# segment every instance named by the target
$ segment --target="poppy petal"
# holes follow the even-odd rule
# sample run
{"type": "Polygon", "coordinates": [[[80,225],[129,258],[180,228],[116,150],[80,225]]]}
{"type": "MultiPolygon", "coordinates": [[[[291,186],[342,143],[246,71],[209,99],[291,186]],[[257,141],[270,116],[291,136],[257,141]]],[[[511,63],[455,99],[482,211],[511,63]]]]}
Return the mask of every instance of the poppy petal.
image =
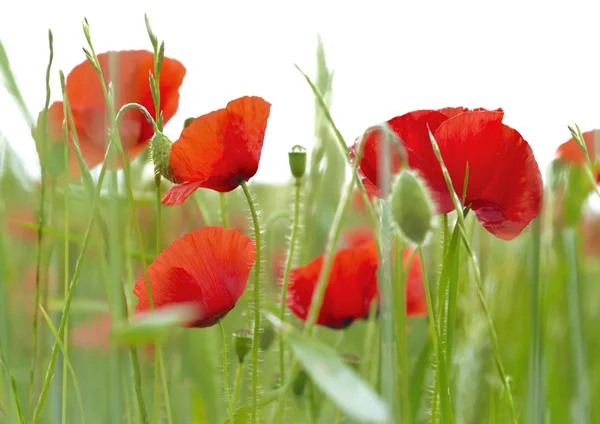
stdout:
{"type": "Polygon", "coordinates": [[[220,109],[197,118],[184,129],[180,137],[173,145],[170,157],[170,167],[175,178],[186,182],[197,181],[202,182],[202,187],[224,192],[232,191],[243,181],[249,180],[257,171],[271,105],[260,97],[242,97],[228,103],[225,109],[220,109]]]}
{"type": "MultiPolygon", "coordinates": [[[[576,141],[572,137],[568,141],[562,144],[557,148],[556,155],[557,157],[565,162],[577,165],[578,164],[582,165],[586,163],[585,155],[583,151],[576,141]]],[[[586,147],[588,151],[588,154],[593,161],[596,155],[596,145],[600,146],[600,130],[593,130],[582,133],[586,147]],[[599,142],[596,142],[597,138],[599,142]]]]}
{"type": "MultiPolygon", "coordinates": [[[[148,268],[149,279],[154,306],[158,308],[174,304],[189,303],[197,305],[197,316],[188,326],[203,327],[213,325],[219,319],[223,317],[233,308],[245,289],[250,271],[253,267],[256,255],[256,247],[251,239],[235,230],[230,230],[219,227],[204,227],[187,234],[178,239],[162,252],[148,268]]],[[[138,298],[136,313],[140,313],[151,309],[144,275],[135,284],[134,293],[138,298]]]]}
{"type": "Polygon", "coordinates": [[[169,189],[163,196],[161,200],[163,204],[171,206],[180,205],[199,188],[202,186],[202,182],[190,182],[188,183],[176,184],[169,189]]]}
{"type": "MultiPolygon", "coordinates": [[[[376,272],[379,264],[376,246],[373,241],[360,246],[341,250],[336,253],[322,305],[317,320],[317,324],[336,329],[345,328],[357,319],[361,319],[368,315],[371,303],[377,292],[377,277],[376,272]]],[[[302,320],[306,320],[312,299],[312,295],[323,266],[324,256],[321,255],[306,266],[294,269],[290,275],[290,282],[289,293],[286,303],[289,309],[302,320]]]]}
{"type": "MultiPolygon", "coordinates": [[[[541,210],[543,191],[541,174],[529,145],[518,132],[502,123],[503,111],[470,111],[458,115],[442,123],[434,134],[446,166],[451,177],[454,189],[458,195],[462,195],[467,164],[469,168],[469,177],[465,200],[466,204],[470,203],[477,218],[486,229],[497,237],[506,240],[510,240],[517,236],[541,210]]],[[[440,213],[446,213],[454,209],[441,169],[434,157],[421,157],[420,163],[417,167],[428,183],[440,213]]]]}

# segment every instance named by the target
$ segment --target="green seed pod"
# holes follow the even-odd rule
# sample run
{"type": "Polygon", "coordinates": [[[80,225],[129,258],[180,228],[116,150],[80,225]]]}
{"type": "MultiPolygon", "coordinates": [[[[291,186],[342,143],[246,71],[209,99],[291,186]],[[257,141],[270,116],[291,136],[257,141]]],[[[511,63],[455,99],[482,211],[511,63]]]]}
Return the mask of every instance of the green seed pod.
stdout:
{"type": "Polygon", "coordinates": [[[307,156],[306,149],[299,145],[295,145],[288,154],[290,170],[293,176],[298,179],[302,178],[305,173],[306,168],[307,156]]]}
{"type": "Polygon", "coordinates": [[[160,175],[164,178],[173,183],[180,183],[172,174],[169,161],[172,144],[170,140],[162,133],[156,133],[151,140],[151,156],[154,166],[155,173],[160,175]]]}
{"type": "Polygon", "coordinates": [[[417,245],[424,243],[433,227],[433,218],[435,211],[433,203],[430,198],[428,189],[422,180],[412,171],[402,170],[394,184],[392,190],[391,202],[392,210],[392,216],[404,237],[409,241],[417,245]]]}
{"type": "Polygon", "coordinates": [[[252,344],[252,334],[250,330],[246,329],[237,329],[233,334],[234,348],[237,356],[241,364],[244,360],[245,356],[250,352],[252,344]]]}
{"type": "Polygon", "coordinates": [[[270,347],[273,342],[275,338],[276,333],[270,325],[266,324],[262,326],[261,331],[259,335],[259,347],[262,351],[266,351],[270,347]]]}

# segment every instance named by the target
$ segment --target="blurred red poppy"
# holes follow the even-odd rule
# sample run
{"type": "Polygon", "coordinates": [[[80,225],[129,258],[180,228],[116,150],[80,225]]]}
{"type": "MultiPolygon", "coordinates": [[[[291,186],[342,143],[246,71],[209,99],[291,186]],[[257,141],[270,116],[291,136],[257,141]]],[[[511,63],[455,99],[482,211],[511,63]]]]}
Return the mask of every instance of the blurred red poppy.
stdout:
{"type": "MultiPolygon", "coordinates": [[[[336,330],[346,328],[356,320],[367,318],[371,304],[377,295],[377,271],[379,264],[377,249],[374,240],[360,245],[340,250],[336,253],[321,309],[316,323],[336,330]]],[[[324,258],[323,254],[304,267],[296,268],[291,271],[287,306],[299,319],[306,320],[315,287],[322,269],[324,258]]],[[[406,287],[406,306],[408,316],[423,315],[427,310],[425,301],[420,262],[418,256],[412,256],[406,287]]],[[[405,249],[403,258],[406,264],[410,256],[410,251],[405,249]]]]}
{"type": "MultiPolygon", "coordinates": [[[[570,138],[569,140],[558,147],[556,151],[556,156],[561,160],[572,165],[586,165],[586,159],[583,151],[574,139],[575,138],[570,138]]],[[[589,156],[593,163],[596,159],[597,151],[597,146],[600,146],[600,130],[593,130],[582,133],[589,156]]],[[[596,181],[600,184],[600,168],[598,168],[596,174],[596,181]]]]}
{"type": "MultiPolygon", "coordinates": [[[[239,232],[218,227],[204,227],[186,234],[178,239],[159,255],[149,267],[148,271],[153,300],[155,308],[184,303],[193,303],[197,308],[197,315],[194,321],[188,324],[189,327],[208,327],[213,325],[233,308],[245,289],[250,271],[255,262],[256,248],[252,240],[239,232]]],[[[134,293],[138,298],[136,313],[151,310],[144,274],[135,284],[134,293]]]]}
{"type": "MultiPolygon", "coordinates": [[[[500,239],[510,240],[517,236],[541,211],[543,192],[541,173],[529,145],[517,131],[502,123],[504,112],[500,109],[493,111],[482,109],[447,108],[439,110],[424,110],[411,112],[388,121],[389,125],[402,141],[407,155],[408,165],[419,172],[429,186],[438,213],[443,214],[455,209],[439,164],[432,149],[429,134],[429,129],[437,141],[443,159],[450,174],[455,192],[462,198],[466,169],[468,164],[468,184],[465,197],[465,205],[470,204],[477,218],[488,231],[500,239]]],[[[381,134],[379,130],[374,129],[367,134],[363,157],[359,168],[362,178],[370,184],[364,186],[377,196],[382,197],[378,172],[378,156],[381,134]]],[[[400,156],[394,153],[392,157],[393,172],[398,172],[400,165],[400,156]]],[[[349,149],[353,157],[356,148],[356,144],[349,149]]]]}
{"type": "Polygon", "coordinates": [[[110,315],[107,313],[94,317],[92,320],[78,324],[73,326],[69,340],[73,346],[85,349],[102,350],[107,350],[109,347],[109,335],[111,327],[110,315]]]}
{"type": "Polygon", "coordinates": [[[357,227],[352,227],[348,229],[342,234],[341,241],[340,245],[344,248],[355,247],[360,245],[374,240],[374,234],[373,229],[369,226],[359,226],[357,227]]]}
{"type": "MultiPolygon", "coordinates": [[[[71,107],[83,158],[89,169],[104,161],[107,145],[108,113],[102,88],[97,72],[87,60],[73,68],[66,81],[66,94],[71,107]]],[[[115,89],[115,106],[117,110],[127,103],[134,102],[144,106],[155,119],[155,110],[149,85],[148,74],[154,70],[154,60],[153,53],[143,50],[131,50],[127,51],[113,51],[99,54],[98,58],[106,83],[111,81],[115,89]],[[109,76],[113,62],[116,70],[116,76],[109,76]]],[[[48,112],[48,151],[50,172],[55,175],[60,175],[68,165],[70,178],[75,179],[81,175],[70,136],[69,164],[61,163],[63,146],[62,123],[64,119],[62,102],[58,101],[51,105],[48,112]]],[[[163,61],[160,79],[160,97],[164,123],[168,122],[174,115],[178,108],[179,98],[179,89],[187,70],[179,61],[165,57],[163,61]]],[[[153,128],[138,110],[129,110],[124,115],[119,127],[122,145],[129,158],[133,158],[143,150],[153,135],[153,128]]],[[[38,118],[38,134],[41,126],[42,112],[38,118]]]]}
{"type": "Polygon", "coordinates": [[[249,97],[245,96],[229,102],[226,107],[199,117],[183,130],[180,137],[172,146],[169,162],[173,177],[181,183],[172,187],[164,196],[162,200],[165,205],[180,205],[198,188],[206,188],[221,192],[229,192],[239,186],[240,182],[247,181],[254,176],[258,169],[268,118],[270,114],[270,103],[259,97],[249,97]]]}

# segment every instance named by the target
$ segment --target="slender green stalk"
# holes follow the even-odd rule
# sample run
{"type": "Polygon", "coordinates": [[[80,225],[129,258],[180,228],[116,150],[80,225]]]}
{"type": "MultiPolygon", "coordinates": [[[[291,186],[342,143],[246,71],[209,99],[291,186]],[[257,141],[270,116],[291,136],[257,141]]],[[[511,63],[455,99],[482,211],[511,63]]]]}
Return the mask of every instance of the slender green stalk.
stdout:
{"type": "MultiPolygon", "coordinates": [[[[67,297],[65,301],[58,330],[59,339],[63,339],[69,313],[75,290],[79,281],[79,276],[82,268],[83,260],[89,246],[99,196],[108,163],[105,157],[98,179],[95,195],[92,200],[91,213],[84,235],[80,253],[75,266],[69,287],[67,297]]],[[[59,348],[58,342],[56,340],[52,350],[50,362],[47,369],[44,383],[33,414],[32,423],[37,423],[40,417],[41,411],[53,376],[59,348]]],[[[107,156],[109,155],[111,149],[112,143],[108,145],[107,156]]]]}
{"type": "MultiPolygon", "coordinates": [[[[291,268],[295,253],[296,241],[299,226],[300,214],[300,205],[301,183],[301,179],[296,179],[295,186],[294,209],[294,216],[288,254],[286,259],[281,296],[281,300],[279,314],[279,318],[283,324],[285,320],[285,312],[287,295],[291,268]]],[[[279,334],[280,375],[281,382],[285,381],[285,346],[283,334],[279,334]]],[[[280,419],[283,423],[285,404],[285,398],[279,405],[280,411],[280,419]]]]}
{"type": "MultiPolygon", "coordinates": [[[[69,286],[69,245],[70,241],[69,236],[69,165],[65,166],[65,182],[63,203],[64,211],[64,251],[63,255],[64,261],[64,268],[63,272],[64,278],[64,299],[66,302],[69,286]]],[[[66,424],[67,420],[67,415],[68,367],[69,362],[68,355],[68,318],[66,324],[66,329],[64,333],[63,363],[62,386],[62,402],[61,409],[62,423],[66,424]]],[[[63,122],[63,137],[64,141],[63,152],[64,164],[69,164],[69,142],[68,119],[63,122]]],[[[68,113],[67,108],[69,103],[63,103],[63,116],[67,117],[68,113]]]]}
{"type": "Polygon", "coordinates": [[[12,393],[17,410],[17,416],[21,424],[25,424],[25,422],[20,402],[16,381],[14,376],[11,370],[6,362],[6,359],[2,343],[2,339],[0,337],[0,364],[4,367],[5,371],[8,375],[10,383],[12,393]]]}
{"type": "Polygon", "coordinates": [[[221,320],[219,320],[219,326],[221,334],[222,341],[222,345],[223,377],[223,386],[228,409],[229,418],[231,423],[235,422],[234,421],[234,413],[232,400],[230,396],[229,383],[228,365],[227,348],[227,344],[225,332],[224,327],[221,320]]]}
{"type": "MultiPolygon", "coordinates": [[[[265,269],[269,270],[272,269],[273,251],[272,253],[273,235],[274,229],[277,222],[282,219],[286,219],[291,222],[293,219],[293,214],[288,211],[279,211],[270,215],[267,220],[265,232],[265,263],[266,261],[265,269]]],[[[273,273],[267,272],[267,283],[271,283],[271,274],[273,273]]]]}
{"type": "Polygon", "coordinates": [[[460,226],[460,235],[470,260],[475,276],[477,293],[482,308],[488,322],[489,335],[492,342],[496,367],[504,389],[512,423],[517,423],[512,392],[507,375],[504,368],[501,356],[497,334],[485,297],[479,266],[471,248],[470,243],[466,234],[466,228],[460,202],[453,188],[451,177],[441,155],[438,144],[430,132],[430,141],[436,157],[439,163],[457,214],[458,222],[460,226]]]}
{"type": "Polygon", "coordinates": [[[563,235],[567,261],[569,268],[569,275],[567,289],[568,312],[570,325],[571,343],[576,379],[576,397],[575,402],[577,406],[573,409],[577,415],[573,417],[574,422],[590,423],[590,410],[589,379],[587,368],[587,360],[586,349],[583,336],[581,318],[579,291],[579,273],[577,259],[576,237],[574,228],[565,228],[563,235]]]}
{"type": "Polygon", "coordinates": [[[436,383],[434,386],[434,392],[432,396],[432,416],[433,422],[437,422],[437,399],[439,394],[440,402],[442,423],[446,420],[453,423],[453,418],[452,405],[450,401],[450,395],[448,389],[444,392],[439,392],[439,387],[448,387],[447,381],[446,368],[444,363],[444,359],[441,354],[441,340],[439,326],[436,318],[431,291],[427,276],[426,264],[422,246],[418,246],[418,251],[420,260],[427,305],[429,318],[432,328],[432,341],[435,353],[436,373],[436,383]],[[441,381],[447,382],[443,385],[441,381]]]}
{"type": "Polygon", "coordinates": [[[226,193],[219,193],[220,205],[220,213],[221,217],[222,225],[224,228],[228,228],[227,208],[226,197],[225,198],[226,193]]]}
{"type": "Polygon", "coordinates": [[[531,305],[531,313],[532,337],[529,362],[528,413],[528,422],[534,424],[543,424],[544,420],[544,401],[545,395],[543,381],[543,326],[544,320],[542,287],[540,279],[541,221],[540,217],[536,217],[532,223],[531,247],[530,252],[531,305]]]}
{"type": "Polygon", "coordinates": [[[193,196],[195,202],[199,213],[200,214],[200,218],[204,226],[209,225],[209,214],[205,207],[200,199],[200,192],[196,192],[193,196]]]}
{"type": "Polygon", "coordinates": [[[251,194],[245,181],[242,181],[240,184],[246,197],[251,213],[254,225],[256,248],[256,257],[254,275],[253,296],[254,294],[254,323],[252,353],[252,423],[255,424],[257,421],[258,397],[258,368],[260,321],[261,311],[260,271],[261,267],[261,245],[260,226],[258,218],[258,214],[251,194]]]}
{"type": "MultiPolygon", "coordinates": [[[[396,379],[398,396],[401,402],[402,423],[408,423],[411,421],[408,360],[406,326],[407,324],[406,301],[406,276],[403,247],[403,242],[397,230],[396,232],[395,243],[396,252],[394,271],[395,283],[392,292],[394,294],[395,338],[398,371],[396,379]]],[[[406,264],[409,268],[412,261],[412,254],[406,264]]]]}
{"type": "Polygon", "coordinates": [[[49,50],[49,59],[45,79],[46,95],[41,123],[41,137],[39,141],[42,160],[40,162],[41,171],[40,192],[40,201],[38,219],[37,241],[36,246],[36,264],[35,293],[33,323],[32,335],[33,333],[32,354],[29,377],[29,382],[28,411],[33,407],[33,403],[35,388],[35,374],[37,365],[38,353],[38,321],[39,317],[37,305],[40,303],[40,287],[43,238],[43,229],[45,225],[45,209],[47,185],[47,176],[46,165],[47,161],[48,127],[48,110],[51,96],[50,81],[51,68],[53,61],[53,38],[52,31],[48,30],[49,50]]]}
{"type": "Polygon", "coordinates": [[[238,362],[236,370],[236,374],[231,403],[234,408],[236,407],[237,397],[239,391],[241,387],[242,378],[243,372],[243,362],[238,362]]]}

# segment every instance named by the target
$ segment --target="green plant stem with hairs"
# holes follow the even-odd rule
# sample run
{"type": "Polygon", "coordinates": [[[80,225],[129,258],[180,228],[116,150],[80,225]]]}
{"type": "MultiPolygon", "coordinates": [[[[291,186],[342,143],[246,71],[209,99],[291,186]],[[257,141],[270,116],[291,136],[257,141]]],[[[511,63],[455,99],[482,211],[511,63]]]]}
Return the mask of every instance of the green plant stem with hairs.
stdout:
{"type": "Polygon", "coordinates": [[[248,203],[252,217],[254,226],[256,247],[256,256],[254,272],[253,294],[254,298],[254,321],[252,351],[252,423],[255,424],[257,422],[258,396],[258,366],[260,325],[261,309],[262,306],[260,288],[261,252],[261,231],[257,212],[255,204],[246,182],[242,181],[240,184],[248,203]]]}
{"type": "MultiPolygon", "coordinates": [[[[279,314],[279,318],[283,324],[285,321],[285,312],[290,273],[294,257],[300,217],[300,206],[301,184],[301,179],[297,178],[295,182],[294,211],[294,215],[288,253],[285,264],[281,295],[281,300],[279,314]]],[[[285,346],[283,334],[279,334],[279,350],[280,372],[280,380],[285,382],[285,346]]],[[[285,397],[279,405],[280,422],[283,422],[284,411],[285,407],[285,397]]]]}

